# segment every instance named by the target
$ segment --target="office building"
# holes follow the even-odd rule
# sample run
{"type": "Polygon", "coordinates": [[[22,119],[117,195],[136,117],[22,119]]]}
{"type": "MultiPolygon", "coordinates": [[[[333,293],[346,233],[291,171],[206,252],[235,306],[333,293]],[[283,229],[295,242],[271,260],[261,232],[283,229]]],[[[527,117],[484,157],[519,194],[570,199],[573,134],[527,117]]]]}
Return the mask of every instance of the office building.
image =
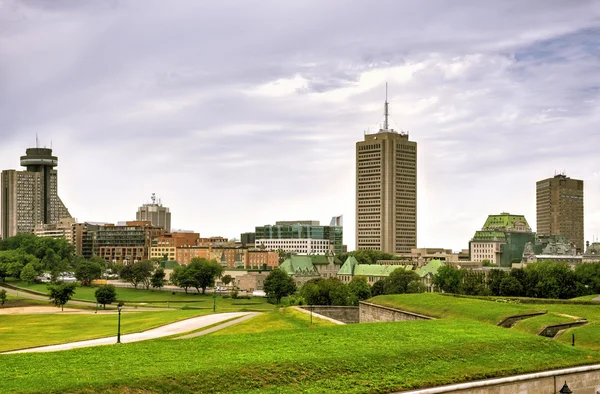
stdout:
{"type": "Polygon", "coordinates": [[[343,228],[340,226],[323,226],[317,221],[281,221],[274,225],[266,225],[255,228],[255,247],[260,249],[273,250],[281,250],[295,254],[325,254],[332,250],[336,254],[343,252],[343,228]]]}
{"type": "Polygon", "coordinates": [[[136,215],[136,221],[150,221],[153,226],[162,228],[169,233],[171,230],[171,214],[169,208],[163,206],[160,200],[156,198],[154,192],[151,197],[152,202],[148,204],[144,204],[138,208],[136,215]]]}
{"type": "Polygon", "coordinates": [[[536,182],[536,194],[537,232],[539,236],[560,235],[565,237],[575,244],[576,249],[579,254],[584,253],[584,185],[583,180],[572,179],[563,174],[560,174],[553,177],[536,182]]]}
{"type": "Polygon", "coordinates": [[[59,222],[54,224],[45,224],[37,225],[34,229],[34,234],[39,237],[59,238],[66,239],[70,244],[74,244],[74,235],[73,237],[74,229],[75,219],[71,218],[64,218],[59,220],[59,222]]]}
{"type": "Polygon", "coordinates": [[[408,253],[417,246],[417,143],[410,140],[407,132],[398,132],[389,128],[388,119],[387,91],[384,112],[385,121],[382,129],[372,134],[365,133],[364,140],[356,143],[356,249],[380,250],[387,253],[408,253]]]}
{"type": "Polygon", "coordinates": [[[96,241],[97,237],[97,230],[108,223],[90,222],[85,222],[81,223],[76,223],[72,225],[72,235],[73,243],[76,255],[82,256],[87,259],[91,258],[93,256],[97,255],[96,241]]]}
{"type": "Polygon", "coordinates": [[[57,172],[54,168],[58,163],[58,158],[52,155],[52,150],[45,148],[28,148],[25,156],[21,156],[20,163],[27,169],[23,171],[9,170],[2,171],[0,182],[1,192],[1,222],[0,228],[3,238],[13,236],[19,233],[33,233],[36,226],[56,224],[62,219],[71,218],[69,212],[59,197],[57,189],[57,172]]]}
{"type": "Polygon", "coordinates": [[[117,225],[107,224],[96,229],[95,249],[94,253],[107,261],[131,263],[149,259],[152,242],[155,238],[162,236],[165,232],[161,227],[154,226],[148,221],[132,221],[122,225],[117,225]]]}

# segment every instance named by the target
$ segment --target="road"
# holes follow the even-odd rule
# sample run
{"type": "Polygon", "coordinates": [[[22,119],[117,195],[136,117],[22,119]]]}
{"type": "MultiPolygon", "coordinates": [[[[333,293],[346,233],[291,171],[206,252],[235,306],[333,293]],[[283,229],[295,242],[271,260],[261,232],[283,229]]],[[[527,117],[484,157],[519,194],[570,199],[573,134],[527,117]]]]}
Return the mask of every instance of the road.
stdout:
{"type": "MultiPolygon", "coordinates": [[[[248,315],[251,312],[233,312],[229,313],[225,313],[201,316],[173,323],[138,333],[121,335],[121,343],[128,343],[141,341],[174,335],[189,332],[227,320],[248,315]]],[[[49,352],[104,345],[111,345],[116,344],[117,337],[115,336],[98,339],[74,342],[63,344],[39,347],[8,352],[1,354],[8,354],[38,352],[49,352]]],[[[234,322],[238,322],[242,319],[238,319],[234,322]]]]}

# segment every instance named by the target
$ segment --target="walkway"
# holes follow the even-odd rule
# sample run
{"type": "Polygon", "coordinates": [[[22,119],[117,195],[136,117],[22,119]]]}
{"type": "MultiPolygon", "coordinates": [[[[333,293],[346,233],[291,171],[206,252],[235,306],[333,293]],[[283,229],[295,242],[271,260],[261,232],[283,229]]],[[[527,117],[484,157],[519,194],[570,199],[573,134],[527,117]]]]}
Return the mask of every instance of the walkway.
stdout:
{"type": "Polygon", "coordinates": [[[259,312],[251,312],[240,318],[226,322],[222,324],[215,326],[205,330],[178,337],[172,339],[187,339],[201,336],[206,335],[225,328],[235,324],[237,324],[254,317],[260,314],[259,312]]]}
{"type": "MultiPolygon", "coordinates": [[[[179,334],[197,330],[201,328],[234,318],[248,315],[251,312],[233,312],[229,313],[224,313],[202,316],[188,319],[159,327],[138,333],[121,335],[121,343],[127,343],[136,342],[179,334]]],[[[3,353],[1,354],[7,354],[37,352],[48,352],[95,346],[116,344],[117,336],[110,337],[48,346],[20,350],[3,353]]],[[[242,319],[236,319],[232,324],[239,322],[242,319]]]]}

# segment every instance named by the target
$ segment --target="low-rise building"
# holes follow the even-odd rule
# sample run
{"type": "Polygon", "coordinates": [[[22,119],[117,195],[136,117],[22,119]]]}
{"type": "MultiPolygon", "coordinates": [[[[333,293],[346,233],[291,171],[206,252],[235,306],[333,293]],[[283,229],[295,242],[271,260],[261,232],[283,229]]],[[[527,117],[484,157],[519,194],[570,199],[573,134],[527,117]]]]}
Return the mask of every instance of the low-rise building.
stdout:
{"type": "Polygon", "coordinates": [[[282,250],[288,253],[309,255],[313,254],[320,255],[326,254],[331,249],[337,254],[343,252],[343,228],[340,226],[321,226],[318,221],[290,221],[288,222],[278,222],[274,225],[266,225],[255,228],[255,247],[260,249],[273,250],[273,251],[282,250]]]}
{"type": "Polygon", "coordinates": [[[176,250],[178,247],[195,246],[199,243],[199,233],[181,232],[173,232],[171,233],[166,233],[161,236],[156,238],[152,241],[152,245],[150,253],[150,258],[162,259],[166,256],[168,260],[176,260],[176,250]]]}
{"type": "Polygon", "coordinates": [[[48,224],[39,224],[35,226],[34,230],[34,234],[39,237],[61,238],[66,239],[69,243],[73,244],[73,226],[75,223],[75,219],[67,217],[59,219],[58,223],[48,224]]]}
{"type": "Polygon", "coordinates": [[[586,243],[586,248],[585,252],[583,256],[582,262],[586,263],[589,262],[600,262],[600,242],[596,242],[590,243],[588,240],[586,243]]]}
{"type": "Polygon", "coordinates": [[[535,242],[535,233],[531,229],[523,215],[514,215],[507,213],[502,213],[498,215],[489,215],[484,225],[481,230],[476,232],[469,245],[470,255],[470,260],[476,262],[482,262],[486,260],[493,264],[501,266],[510,266],[512,260],[516,258],[520,259],[522,255],[524,247],[527,242],[535,242]]]}
{"type": "Polygon", "coordinates": [[[391,265],[375,264],[359,264],[359,263],[354,256],[349,256],[337,273],[337,277],[344,283],[349,283],[354,276],[364,276],[367,280],[367,284],[372,285],[379,280],[387,277],[394,271],[398,269],[409,270],[413,269],[413,265],[405,265],[395,264],[391,265]]]}

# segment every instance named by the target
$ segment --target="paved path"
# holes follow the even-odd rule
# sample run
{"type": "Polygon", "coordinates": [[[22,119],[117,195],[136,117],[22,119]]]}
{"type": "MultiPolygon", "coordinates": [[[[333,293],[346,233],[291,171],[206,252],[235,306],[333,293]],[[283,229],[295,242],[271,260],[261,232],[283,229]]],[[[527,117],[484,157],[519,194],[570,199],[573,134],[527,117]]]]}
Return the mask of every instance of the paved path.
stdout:
{"type": "Polygon", "coordinates": [[[233,320],[227,322],[210,328],[205,330],[178,337],[172,339],[187,339],[205,335],[212,333],[235,324],[237,324],[254,317],[260,314],[259,312],[251,312],[240,318],[233,320]]]}
{"type": "MultiPolygon", "coordinates": [[[[230,313],[225,313],[201,316],[173,323],[152,329],[139,333],[121,335],[121,343],[127,343],[141,341],[179,334],[195,330],[233,318],[248,315],[250,312],[232,312],[230,313]]],[[[48,352],[103,345],[109,345],[117,343],[117,336],[69,343],[57,345],[46,346],[7,352],[1,354],[7,354],[37,352],[48,352]]]]}
{"type": "Polygon", "coordinates": [[[594,297],[593,301],[600,301],[600,296],[599,296],[595,298],[594,297]]]}

